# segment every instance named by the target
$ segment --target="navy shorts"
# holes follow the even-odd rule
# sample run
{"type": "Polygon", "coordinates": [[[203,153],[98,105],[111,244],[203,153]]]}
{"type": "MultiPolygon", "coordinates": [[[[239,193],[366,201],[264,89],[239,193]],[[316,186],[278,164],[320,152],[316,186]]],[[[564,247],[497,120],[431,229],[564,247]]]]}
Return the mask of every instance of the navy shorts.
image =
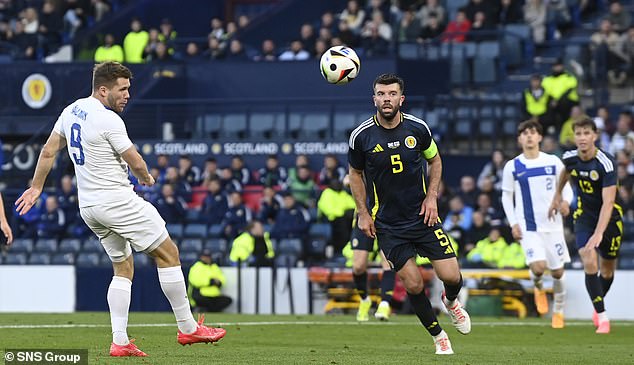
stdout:
{"type": "MultiPolygon", "coordinates": [[[[603,239],[598,248],[600,256],[605,259],[614,259],[618,258],[622,238],[623,224],[621,220],[611,221],[610,222],[603,235],[603,239]]],[[[591,236],[593,235],[593,231],[581,231],[575,232],[577,249],[580,249],[584,247],[591,236]]]]}
{"type": "Polygon", "coordinates": [[[353,229],[351,236],[351,245],[353,250],[362,250],[370,252],[374,252],[374,243],[375,239],[367,236],[365,233],[363,233],[356,225],[353,229]]]}
{"type": "Polygon", "coordinates": [[[405,264],[409,259],[418,256],[426,257],[431,261],[456,257],[448,236],[443,229],[440,223],[430,227],[425,224],[421,220],[420,224],[402,229],[377,229],[377,233],[379,246],[384,253],[392,269],[398,272],[405,264]]]}

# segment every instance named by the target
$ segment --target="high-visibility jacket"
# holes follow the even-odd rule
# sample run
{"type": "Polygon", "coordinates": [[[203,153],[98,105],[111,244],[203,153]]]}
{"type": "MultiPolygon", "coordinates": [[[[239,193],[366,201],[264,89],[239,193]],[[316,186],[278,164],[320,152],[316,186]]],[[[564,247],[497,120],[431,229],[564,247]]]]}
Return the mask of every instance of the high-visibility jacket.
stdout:
{"type": "Polygon", "coordinates": [[[578,83],[576,77],[571,74],[565,72],[559,75],[549,75],[542,80],[542,86],[548,95],[550,97],[556,100],[560,100],[567,92],[567,98],[571,101],[577,102],[579,99],[577,92],[577,87],[578,83]]]}
{"type": "Polygon", "coordinates": [[[355,203],[352,196],[344,190],[336,191],[330,188],[326,188],[321,194],[317,205],[319,213],[325,215],[329,222],[344,216],[346,211],[355,209],[355,203]]]}
{"type": "Polygon", "coordinates": [[[520,244],[515,241],[507,246],[504,250],[501,258],[498,262],[498,268],[507,268],[520,269],[526,267],[526,264],[524,252],[520,244]]]}
{"type": "Polygon", "coordinates": [[[124,63],[124,53],[122,47],[118,45],[113,45],[110,47],[100,46],[96,51],[94,57],[94,61],[98,63],[108,61],[115,61],[120,63],[124,63]]]}
{"type": "Polygon", "coordinates": [[[530,89],[524,89],[524,100],[526,108],[526,112],[532,116],[540,116],[546,113],[548,106],[548,96],[545,89],[540,98],[535,98],[532,93],[530,89]]]}
{"type": "Polygon", "coordinates": [[[211,285],[210,281],[214,279],[220,282],[221,286],[225,284],[226,279],[218,265],[214,263],[210,265],[198,260],[190,269],[188,277],[189,286],[188,290],[190,303],[193,306],[197,305],[192,297],[192,293],[194,288],[199,290],[201,295],[207,297],[216,297],[222,294],[221,293],[220,286],[215,285],[211,285]]]}
{"type": "Polygon", "coordinates": [[[126,35],[124,39],[123,46],[125,54],[125,59],[127,63],[144,63],[143,54],[144,49],[147,44],[149,39],[149,35],[147,31],[140,31],[138,32],[130,32],[126,35]]]}
{"type": "Polygon", "coordinates": [[[499,262],[502,257],[507,246],[505,239],[501,237],[497,240],[492,242],[488,237],[481,240],[476,243],[476,247],[471,250],[467,255],[467,259],[470,261],[480,261],[491,266],[497,267],[499,262]]]}
{"type": "MultiPolygon", "coordinates": [[[[255,246],[255,239],[249,232],[245,232],[240,235],[233,240],[232,248],[230,254],[230,259],[232,262],[236,262],[240,261],[244,262],[248,261],[250,257],[253,253],[255,246]]],[[[269,232],[264,232],[264,239],[267,249],[266,258],[274,258],[274,252],[272,243],[269,232]]]]}

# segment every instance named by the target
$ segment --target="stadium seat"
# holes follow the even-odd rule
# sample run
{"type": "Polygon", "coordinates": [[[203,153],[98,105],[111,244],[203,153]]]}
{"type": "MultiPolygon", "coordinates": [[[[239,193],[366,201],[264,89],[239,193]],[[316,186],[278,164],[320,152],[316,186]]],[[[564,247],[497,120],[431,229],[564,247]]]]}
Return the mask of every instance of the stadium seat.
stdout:
{"type": "Polygon", "coordinates": [[[203,247],[203,243],[202,239],[198,238],[185,238],[187,239],[183,239],[180,243],[179,248],[181,252],[193,252],[198,253],[203,250],[202,249],[203,247]]]}
{"type": "Polygon", "coordinates": [[[29,257],[28,262],[26,262],[30,265],[49,265],[51,261],[49,253],[43,252],[33,252],[29,257]]]}
{"type": "MultiPolygon", "coordinates": [[[[620,248],[619,252],[619,256],[622,258],[627,257],[633,257],[634,259],[634,242],[632,241],[623,241],[620,248]]],[[[624,226],[628,226],[630,224],[624,224],[624,226]]]]}
{"type": "Polygon", "coordinates": [[[188,209],[186,212],[186,214],[185,219],[186,223],[196,223],[200,221],[200,210],[196,209],[188,209]]]}
{"type": "Polygon", "coordinates": [[[220,116],[215,114],[210,114],[203,117],[203,131],[205,135],[213,138],[217,138],[220,136],[220,132],[222,127],[222,121],[220,116]]]}
{"type": "Polygon", "coordinates": [[[199,254],[195,252],[182,252],[180,253],[180,257],[181,263],[185,266],[190,266],[198,260],[199,254]]]}
{"type": "Polygon", "coordinates": [[[280,254],[282,255],[278,255],[274,258],[275,266],[279,268],[280,267],[287,267],[291,268],[296,266],[298,259],[298,257],[294,255],[290,254],[280,254]]]}
{"type": "Polygon", "coordinates": [[[33,249],[34,244],[32,239],[19,238],[15,238],[11,246],[11,252],[14,253],[30,253],[33,249]]]}
{"type": "Polygon", "coordinates": [[[282,255],[290,255],[301,256],[303,251],[303,245],[301,239],[280,239],[277,243],[275,248],[275,252],[282,255]]]}
{"type": "Polygon", "coordinates": [[[311,258],[318,259],[323,259],[325,256],[325,252],[328,241],[322,237],[312,237],[308,239],[307,252],[307,256],[311,258]]]}
{"type": "Polygon", "coordinates": [[[207,226],[204,224],[194,223],[192,223],[185,226],[183,233],[183,237],[188,238],[205,238],[207,235],[207,226]]]}
{"type": "Polygon", "coordinates": [[[309,229],[309,235],[311,238],[316,237],[320,237],[325,238],[328,242],[331,238],[332,234],[332,228],[330,224],[328,223],[312,223],[309,229]]]}
{"type": "Polygon", "coordinates": [[[226,254],[228,249],[227,240],[226,240],[222,238],[208,238],[205,243],[204,248],[209,250],[213,253],[211,254],[218,253],[226,254]]]}
{"type": "Polygon", "coordinates": [[[173,223],[171,224],[166,224],[166,228],[168,232],[172,238],[179,239],[183,237],[183,232],[184,228],[182,224],[177,223],[173,223]]]}
{"type": "Polygon", "coordinates": [[[76,260],[75,262],[76,266],[83,267],[96,267],[100,265],[100,255],[96,253],[92,252],[82,252],[77,255],[76,260]]]}
{"type": "Polygon", "coordinates": [[[634,270],[634,257],[629,257],[627,258],[619,258],[618,263],[618,268],[622,270],[634,270]]]}
{"type": "Polygon", "coordinates": [[[335,256],[323,262],[323,267],[328,268],[345,268],[347,259],[345,257],[341,256],[335,256]]]}
{"type": "Polygon", "coordinates": [[[286,116],[288,117],[286,132],[288,137],[294,138],[298,138],[300,136],[302,127],[302,115],[299,113],[290,113],[286,116]]]}
{"type": "Polygon", "coordinates": [[[302,121],[302,129],[301,136],[307,138],[313,138],[324,139],[330,137],[330,116],[325,113],[310,113],[305,115],[302,121]]]}
{"type": "Polygon", "coordinates": [[[252,113],[249,118],[249,129],[251,137],[260,138],[270,139],[276,136],[275,123],[276,118],[275,114],[269,113],[252,113]]]}
{"type": "Polygon", "coordinates": [[[57,251],[57,240],[55,239],[41,238],[36,241],[33,252],[53,252],[57,251]]]}
{"type": "Polygon", "coordinates": [[[498,80],[497,69],[497,61],[500,55],[500,46],[498,42],[486,41],[478,44],[476,56],[473,61],[473,80],[475,84],[484,83],[492,83],[498,80]]]}
{"type": "Polygon", "coordinates": [[[219,224],[214,224],[216,225],[210,225],[208,229],[208,236],[211,237],[222,237],[224,233],[224,231],[223,226],[219,224]]]}
{"type": "Polygon", "coordinates": [[[420,46],[416,42],[412,43],[400,43],[398,46],[398,55],[401,59],[408,60],[416,60],[421,58],[419,52],[420,46]]]}
{"type": "Polygon", "coordinates": [[[103,247],[100,241],[95,237],[91,237],[93,238],[86,239],[83,244],[82,248],[82,252],[92,253],[96,253],[100,254],[105,251],[103,251],[103,247]]]}
{"type": "Polygon", "coordinates": [[[228,114],[223,117],[221,136],[228,138],[232,138],[243,139],[247,137],[247,118],[246,114],[242,113],[236,113],[232,114],[228,114]]]}
{"type": "MultiPolygon", "coordinates": [[[[9,252],[11,253],[8,253],[4,260],[4,265],[23,265],[27,263],[27,254],[25,253],[9,252]]],[[[12,250],[13,252],[13,247],[12,250]]]]}
{"type": "Polygon", "coordinates": [[[75,261],[75,257],[73,253],[67,252],[69,253],[56,253],[52,255],[51,259],[50,264],[57,265],[73,265],[75,261]]]}
{"type": "Polygon", "coordinates": [[[67,238],[61,240],[58,248],[58,252],[63,253],[78,253],[81,249],[81,241],[78,239],[73,239],[67,238]]]}

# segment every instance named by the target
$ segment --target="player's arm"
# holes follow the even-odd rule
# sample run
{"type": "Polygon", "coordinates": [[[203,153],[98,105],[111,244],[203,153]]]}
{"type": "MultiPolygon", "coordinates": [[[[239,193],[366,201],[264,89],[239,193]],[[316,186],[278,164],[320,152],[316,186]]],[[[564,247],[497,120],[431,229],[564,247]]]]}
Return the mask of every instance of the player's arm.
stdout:
{"type": "Polygon", "coordinates": [[[607,227],[611,218],[614,207],[616,196],[616,184],[611,186],[602,187],[602,204],[599,215],[599,218],[593,234],[588,240],[585,247],[588,248],[596,248],[602,243],[603,235],[607,227]]]}
{"type": "Polygon", "coordinates": [[[349,179],[350,187],[355,203],[358,214],[358,228],[368,236],[374,238],[376,234],[373,220],[367,208],[366,201],[367,200],[365,183],[363,177],[363,170],[358,170],[349,165],[349,179]]]}
{"type": "Polygon", "coordinates": [[[130,169],[133,174],[138,180],[140,184],[148,186],[152,186],[155,182],[153,177],[149,173],[147,166],[141,155],[139,154],[134,145],[130,147],[121,154],[121,155],[125,162],[128,164],[130,169]]]}
{"type": "Polygon", "coordinates": [[[42,149],[39,156],[34,175],[31,186],[20,196],[16,202],[17,210],[21,216],[27,213],[37,200],[42,192],[45,181],[52,168],[56,158],[58,151],[62,149],[66,144],[66,140],[62,135],[55,131],[53,131],[42,149]]]}
{"type": "Polygon", "coordinates": [[[438,222],[438,212],[437,205],[438,191],[442,173],[442,161],[438,152],[435,144],[432,139],[430,147],[424,153],[428,166],[428,186],[425,198],[422,204],[420,213],[418,214],[424,216],[424,221],[428,226],[432,226],[438,222]],[[433,157],[427,157],[433,154],[433,157]]]}
{"type": "Polygon", "coordinates": [[[548,218],[553,219],[556,213],[560,211],[562,203],[562,193],[566,184],[570,178],[570,174],[567,170],[563,170],[559,179],[557,182],[556,188],[551,205],[548,211],[548,218]]]}
{"type": "Polygon", "coordinates": [[[514,182],[511,162],[508,162],[505,166],[503,171],[502,186],[502,195],[501,199],[504,212],[512,229],[512,235],[515,240],[520,240],[522,237],[521,227],[515,214],[514,203],[514,182]]]}
{"type": "Polygon", "coordinates": [[[1,193],[0,196],[0,229],[6,238],[7,240],[7,245],[11,244],[13,240],[13,237],[11,228],[8,223],[5,213],[4,208],[4,204],[1,193]]]}

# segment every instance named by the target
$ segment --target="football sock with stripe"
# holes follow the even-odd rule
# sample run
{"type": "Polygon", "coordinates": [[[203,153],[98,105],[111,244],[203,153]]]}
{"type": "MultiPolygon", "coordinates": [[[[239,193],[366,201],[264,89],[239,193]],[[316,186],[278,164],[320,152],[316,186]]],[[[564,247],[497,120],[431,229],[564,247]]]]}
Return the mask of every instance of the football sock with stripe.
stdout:
{"type": "Polygon", "coordinates": [[[458,283],[454,284],[449,284],[445,282],[442,284],[444,284],[445,292],[445,296],[449,302],[453,302],[457,297],[463,285],[463,280],[462,275],[460,275],[460,279],[458,283]]]}
{"type": "Polygon", "coordinates": [[[382,274],[381,285],[381,300],[389,303],[392,299],[393,291],[395,283],[395,272],[392,270],[384,270],[382,274]]]}
{"type": "Polygon", "coordinates": [[[420,321],[432,336],[437,336],[442,330],[442,329],[435,315],[430,302],[423,290],[417,294],[407,293],[415,313],[418,317],[420,321]]]}
{"type": "Polygon", "coordinates": [[[602,286],[603,292],[603,296],[605,297],[611,286],[614,280],[614,276],[607,278],[599,274],[599,278],[602,286]]]}
{"type": "Polygon", "coordinates": [[[131,299],[131,288],[132,282],[127,278],[119,276],[113,276],[107,292],[107,300],[110,311],[111,323],[112,327],[113,343],[123,346],[129,344],[129,339],[127,333],[127,328],[129,308],[131,299]]]}
{"type": "Polygon", "coordinates": [[[558,279],[553,278],[553,299],[554,305],[553,312],[558,313],[563,313],[565,302],[565,294],[566,296],[564,281],[564,277],[562,274],[562,277],[558,279]]]}
{"type": "Polygon", "coordinates": [[[604,312],[603,291],[599,277],[596,273],[594,274],[585,274],[585,281],[586,287],[595,310],[598,314],[604,312]]]}
{"type": "Polygon", "coordinates": [[[367,282],[368,278],[367,271],[363,273],[358,275],[353,273],[353,278],[358,295],[364,300],[367,296],[367,282]]]}

